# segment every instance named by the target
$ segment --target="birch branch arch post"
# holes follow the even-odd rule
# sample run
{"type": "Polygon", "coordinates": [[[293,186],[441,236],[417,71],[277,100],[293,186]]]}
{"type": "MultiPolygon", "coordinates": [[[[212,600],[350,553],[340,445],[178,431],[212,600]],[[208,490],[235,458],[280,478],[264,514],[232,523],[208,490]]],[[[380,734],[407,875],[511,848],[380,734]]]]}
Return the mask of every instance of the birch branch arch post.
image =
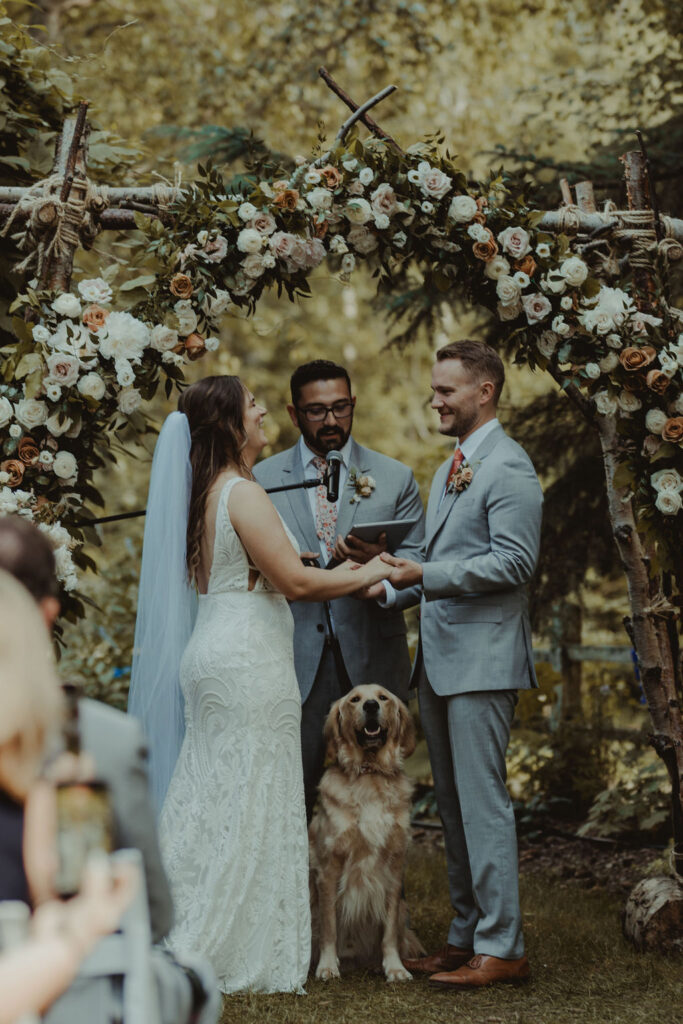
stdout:
{"type": "Polygon", "coordinates": [[[88,181],[86,109],[65,125],[51,177],[27,190],[0,188],[0,214],[26,254],[20,269],[34,278],[14,303],[16,343],[3,351],[0,391],[0,513],[17,512],[35,519],[53,537],[69,614],[80,614],[75,565],[89,565],[79,548],[88,530],[73,523],[94,517],[92,506],[102,501],[91,483],[94,472],[112,458],[107,439],[125,424],[144,428],[143,404],[163,381],[168,393],[183,384],[183,365],[217,347],[221,317],[229,310],[253,311],[265,288],[276,287],[293,300],[310,293],[308,274],[323,261],[346,282],[361,262],[374,269],[391,318],[410,318],[409,332],[427,324],[441,303],[465,298],[497,317],[517,360],[549,372],[597,429],[602,445],[612,527],[627,577],[631,610],[627,628],[636,649],[653,726],[652,743],[666,764],[673,788],[674,872],[683,877],[683,730],[677,633],[683,565],[680,538],[683,515],[683,313],[669,304],[664,285],[669,262],[683,257],[683,222],[652,213],[640,154],[626,156],[629,209],[597,211],[589,182],[576,186],[576,202],[563,182],[563,206],[549,213],[535,209],[532,196],[500,170],[475,188],[434,137],[403,150],[321,70],[321,75],[373,134],[363,142],[353,130],[341,132],[328,152],[298,166],[287,180],[253,176],[238,192],[231,192],[215,168],[202,168],[194,183],[125,188],[97,186],[88,181]],[[144,273],[115,287],[116,265],[105,267],[98,278],[71,283],[74,252],[104,230],[134,229],[144,273]]]}

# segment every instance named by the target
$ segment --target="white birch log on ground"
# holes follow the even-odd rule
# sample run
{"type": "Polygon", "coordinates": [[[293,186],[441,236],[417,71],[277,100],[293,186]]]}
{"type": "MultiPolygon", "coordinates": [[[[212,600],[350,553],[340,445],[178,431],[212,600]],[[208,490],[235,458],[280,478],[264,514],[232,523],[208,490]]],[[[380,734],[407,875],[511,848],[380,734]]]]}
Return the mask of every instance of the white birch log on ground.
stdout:
{"type": "Polygon", "coordinates": [[[635,887],[629,896],[622,917],[622,926],[625,937],[631,941],[639,952],[659,952],[671,954],[683,954],[683,888],[674,878],[662,876],[642,880],[635,887]]]}

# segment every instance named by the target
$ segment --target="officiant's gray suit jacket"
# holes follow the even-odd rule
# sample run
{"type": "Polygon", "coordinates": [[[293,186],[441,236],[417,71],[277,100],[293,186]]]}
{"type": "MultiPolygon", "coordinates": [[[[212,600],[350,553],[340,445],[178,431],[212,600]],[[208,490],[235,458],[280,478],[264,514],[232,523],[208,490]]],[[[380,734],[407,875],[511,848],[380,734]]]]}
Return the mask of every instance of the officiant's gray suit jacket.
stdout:
{"type": "MultiPolygon", "coordinates": [[[[346,669],[352,685],[372,682],[383,686],[403,699],[407,699],[410,661],[403,615],[397,608],[384,609],[375,603],[346,597],[331,601],[332,614],[346,669]]],[[[354,524],[414,518],[418,521],[394,553],[400,557],[423,561],[424,513],[421,498],[412,470],[398,461],[351,441],[350,468],[373,477],[376,485],[370,496],[352,502],[355,492],[348,475],[346,485],[340,496],[336,533],[345,536],[354,524]]],[[[295,623],[295,667],[303,703],[311,692],[323,651],[326,627],[323,604],[303,601],[291,605],[295,623]]],[[[319,551],[320,547],[307,490],[300,489],[271,494],[273,502],[296,537],[302,551],[319,551]]],[[[254,471],[255,478],[265,488],[297,483],[305,478],[298,445],[258,463],[254,471]]]]}
{"type": "Polygon", "coordinates": [[[526,452],[497,425],[476,448],[470,463],[474,476],[467,489],[442,497],[451,462],[450,456],[437,470],[431,488],[426,517],[426,550],[422,587],[398,593],[397,605],[405,608],[421,597],[420,645],[410,685],[417,685],[422,664],[434,692],[441,696],[485,690],[527,689],[537,686],[533,660],[526,585],[534,571],[538,557],[543,495],[534,469],[526,452]]]}

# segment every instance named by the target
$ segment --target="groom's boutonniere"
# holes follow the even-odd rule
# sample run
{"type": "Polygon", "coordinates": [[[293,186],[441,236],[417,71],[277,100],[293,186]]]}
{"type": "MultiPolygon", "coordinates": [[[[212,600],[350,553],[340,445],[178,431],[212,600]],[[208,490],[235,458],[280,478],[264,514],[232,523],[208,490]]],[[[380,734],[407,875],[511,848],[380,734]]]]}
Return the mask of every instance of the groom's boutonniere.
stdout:
{"type": "Polygon", "coordinates": [[[474,470],[468,461],[464,461],[450,479],[446,489],[446,494],[461,493],[471,484],[474,474],[474,470]]]}
{"type": "Polygon", "coordinates": [[[362,498],[366,498],[370,496],[376,487],[376,483],[373,477],[368,475],[362,475],[354,466],[349,469],[348,486],[354,487],[354,493],[350,500],[352,504],[359,503],[362,498]]]}

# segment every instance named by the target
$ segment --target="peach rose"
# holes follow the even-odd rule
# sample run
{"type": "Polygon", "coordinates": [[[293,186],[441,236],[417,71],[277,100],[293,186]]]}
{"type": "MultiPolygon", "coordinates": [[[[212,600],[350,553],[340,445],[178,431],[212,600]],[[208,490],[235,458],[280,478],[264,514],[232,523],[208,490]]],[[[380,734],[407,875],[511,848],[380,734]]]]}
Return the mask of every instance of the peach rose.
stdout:
{"type": "Polygon", "coordinates": [[[108,311],[96,304],[91,304],[83,310],[82,321],[89,331],[93,333],[97,333],[100,327],[104,326],[105,321],[108,316],[108,311]]]}
{"type": "Polygon", "coordinates": [[[282,209],[290,211],[294,211],[297,206],[299,198],[299,192],[296,190],[287,188],[276,193],[273,200],[274,204],[282,209]]]}
{"type": "Polygon", "coordinates": [[[189,299],[193,292],[193,285],[191,279],[185,274],[181,273],[177,273],[172,278],[169,286],[171,293],[181,299],[189,299]]]}
{"type": "Polygon", "coordinates": [[[515,261],[514,266],[515,270],[525,273],[530,279],[537,269],[537,265],[531,254],[527,254],[524,258],[515,261]]]}
{"type": "Polygon", "coordinates": [[[320,172],[328,189],[333,190],[338,186],[341,180],[341,174],[338,169],[333,166],[328,164],[320,172]]]}
{"type": "Polygon", "coordinates": [[[10,478],[7,485],[11,488],[18,487],[22,481],[25,469],[23,462],[17,459],[11,459],[0,462],[0,471],[8,474],[10,478]]]}
{"type": "Polygon", "coordinates": [[[662,436],[663,440],[678,443],[683,441],[683,416],[680,416],[668,419],[662,431],[662,436]]]}
{"type": "Polygon", "coordinates": [[[329,225],[326,219],[321,221],[315,220],[313,224],[313,228],[315,237],[320,239],[324,238],[327,233],[329,225]]]}
{"type": "Polygon", "coordinates": [[[650,364],[656,356],[656,351],[654,347],[650,346],[645,346],[641,348],[629,347],[623,350],[619,355],[619,359],[623,367],[628,371],[634,371],[639,370],[650,364]]]}
{"type": "Polygon", "coordinates": [[[498,246],[491,231],[486,229],[488,236],[486,241],[475,242],[472,250],[475,257],[486,262],[492,260],[499,252],[498,246]]]}
{"type": "Polygon", "coordinates": [[[29,436],[24,436],[18,444],[17,454],[22,463],[26,465],[32,465],[38,460],[40,452],[33,438],[29,436]]]}
{"type": "Polygon", "coordinates": [[[189,359],[193,361],[203,356],[206,350],[205,339],[200,334],[195,332],[189,335],[185,340],[185,350],[189,359]]]}
{"type": "Polygon", "coordinates": [[[660,370],[653,369],[648,372],[646,378],[647,387],[658,394],[663,394],[667,389],[672,381],[660,370]]]}

